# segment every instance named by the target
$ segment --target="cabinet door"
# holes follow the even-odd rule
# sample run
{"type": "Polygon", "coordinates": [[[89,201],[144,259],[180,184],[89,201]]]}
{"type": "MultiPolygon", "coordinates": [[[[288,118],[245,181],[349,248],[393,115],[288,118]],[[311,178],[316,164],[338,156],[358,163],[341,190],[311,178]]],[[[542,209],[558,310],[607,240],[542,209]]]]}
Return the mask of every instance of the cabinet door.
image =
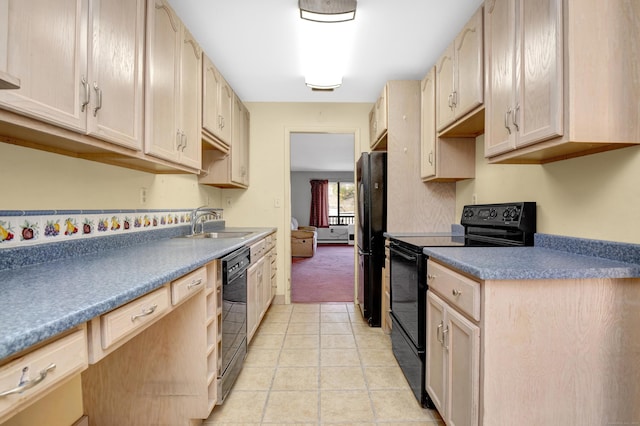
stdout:
{"type": "Polygon", "coordinates": [[[427,318],[426,355],[426,375],[425,379],[426,389],[434,404],[440,413],[445,416],[445,400],[446,383],[445,378],[446,366],[442,342],[443,336],[445,304],[440,298],[436,296],[430,291],[428,291],[426,313],[427,318]]]}
{"type": "Polygon", "coordinates": [[[88,0],[70,0],[60,1],[38,0],[10,0],[8,6],[8,18],[6,62],[6,72],[11,75],[20,79],[20,89],[0,91],[0,105],[4,108],[76,131],[84,133],[86,128],[85,104],[89,95],[89,87],[87,79],[87,34],[88,0]]]}
{"type": "Polygon", "coordinates": [[[455,40],[455,52],[454,93],[453,98],[455,109],[455,118],[458,119],[482,104],[484,99],[484,82],[483,77],[484,73],[483,64],[483,10],[481,7],[467,23],[455,40]]]}
{"type": "Polygon", "coordinates": [[[515,30],[515,2],[511,0],[489,0],[485,5],[485,16],[486,78],[487,89],[485,107],[485,155],[490,156],[509,151],[515,147],[515,142],[511,135],[514,130],[511,123],[513,110],[512,106],[514,99],[513,90],[514,86],[515,30]]]}
{"type": "Polygon", "coordinates": [[[176,162],[179,157],[178,146],[181,142],[181,135],[178,130],[177,114],[180,106],[179,93],[179,73],[181,40],[181,23],[169,6],[164,0],[148,0],[147,7],[147,30],[145,106],[145,152],[152,155],[176,162]]]}
{"type": "Polygon", "coordinates": [[[268,309],[271,302],[271,285],[270,281],[271,277],[271,257],[273,252],[273,248],[265,255],[263,265],[262,289],[261,302],[261,317],[265,314],[268,309]]]}
{"type": "Polygon", "coordinates": [[[143,67],[145,8],[145,0],[93,0],[89,31],[92,35],[89,47],[89,79],[91,97],[87,119],[87,131],[90,135],[137,150],[141,150],[143,139],[143,67]]]}
{"type": "Polygon", "coordinates": [[[0,0],[0,90],[10,89],[12,90],[20,87],[20,80],[8,73],[7,64],[8,38],[9,22],[8,24],[9,14],[9,0],[0,0]]]}
{"type": "MultiPolygon", "coordinates": [[[[219,139],[221,139],[220,126],[220,114],[219,107],[220,91],[222,87],[222,77],[209,58],[206,55],[203,60],[203,95],[202,126],[203,130],[219,139]]],[[[220,140],[228,145],[230,140],[220,140]]]]}
{"type": "Polygon", "coordinates": [[[449,46],[438,60],[436,66],[436,103],[437,107],[436,114],[437,130],[440,131],[453,122],[455,118],[454,107],[454,56],[455,52],[453,42],[449,46]]]}
{"type": "Polygon", "coordinates": [[[185,29],[183,33],[183,40],[181,54],[181,81],[180,91],[181,105],[180,128],[183,137],[180,147],[180,163],[200,170],[202,164],[201,157],[201,104],[202,50],[190,33],[185,29]]]}
{"type": "Polygon", "coordinates": [[[563,135],[563,50],[562,27],[562,0],[527,0],[520,2],[520,20],[518,52],[519,60],[518,74],[519,92],[513,114],[513,123],[517,133],[516,147],[523,146],[563,135]]]}
{"type": "Polygon", "coordinates": [[[234,92],[222,75],[219,75],[220,79],[219,80],[220,87],[219,92],[219,104],[220,124],[219,137],[230,145],[234,143],[232,136],[233,129],[232,125],[233,105],[234,92]]]}
{"type": "Polygon", "coordinates": [[[475,325],[449,306],[446,311],[444,338],[445,349],[448,353],[447,384],[448,391],[446,415],[446,424],[451,425],[478,425],[479,389],[479,327],[475,325]]]}
{"type": "Polygon", "coordinates": [[[369,114],[369,118],[370,146],[373,147],[376,141],[376,131],[377,125],[376,120],[376,116],[375,103],[369,114]]]}
{"type": "Polygon", "coordinates": [[[426,179],[436,175],[436,151],[435,106],[435,68],[432,68],[423,79],[421,83],[421,175],[422,179],[426,179]]]}
{"type": "Polygon", "coordinates": [[[245,123],[245,112],[246,110],[238,97],[234,95],[234,106],[232,119],[233,127],[233,131],[231,153],[231,181],[244,185],[245,181],[246,168],[244,163],[245,159],[246,151],[244,136],[245,131],[244,127],[245,123]]]}
{"type": "Polygon", "coordinates": [[[248,268],[247,273],[247,332],[248,342],[250,341],[257,327],[258,322],[259,310],[257,299],[260,294],[259,287],[259,281],[263,271],[262,270],[263,266],[261,262],[256,262],[248,268]]]}
{"type": "Polygon", "coordinates": [[[243,184],[248,187],[250,183],[250,113],[248,109],[243,106],[242,125],[242,143],[243,149],[241,170],[242,180],[243,184]]]}
{"type": "Polygon", "coordinates": [[[376,133],[375,142],[379,139],[388,128],[388,99],[389,93],[386,84],[383,89],[381,94],[376,103],[376,133]]]}

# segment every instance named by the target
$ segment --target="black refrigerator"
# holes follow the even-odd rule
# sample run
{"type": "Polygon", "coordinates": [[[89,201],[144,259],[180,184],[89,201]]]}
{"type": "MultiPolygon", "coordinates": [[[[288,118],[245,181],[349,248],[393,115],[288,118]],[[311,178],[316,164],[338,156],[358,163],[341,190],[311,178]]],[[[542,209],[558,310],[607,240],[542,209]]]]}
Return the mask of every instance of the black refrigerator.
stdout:
{"type": "Polygon", "coordinates": [[[386,230],[387,213],[386,204],[387,197],[386,186],[387,156],[386,152],[372,152],[370,153],[363,153],[357,163],[358,224],[357,240],[359,263],[359,271],[357,292],[359,305],[363,316],[371,327],[379,327],[381,323],[381,300],[382,270],[384,266],[385,251],[383,234],[386,230]]]}

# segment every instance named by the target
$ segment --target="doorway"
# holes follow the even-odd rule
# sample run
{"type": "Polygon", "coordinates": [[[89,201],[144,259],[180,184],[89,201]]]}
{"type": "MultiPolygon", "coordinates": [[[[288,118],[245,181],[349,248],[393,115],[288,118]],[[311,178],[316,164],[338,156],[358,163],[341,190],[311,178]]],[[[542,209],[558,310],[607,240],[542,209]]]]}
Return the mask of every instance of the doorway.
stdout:
{"type": "MultiPolygon", "coordinates": [[[[290,217],[301,226],[309,226],[312,196],[310,181],[315,180],[324,180],[328,182],[328,226],[315,227],[315,247],[311,253],[305,252],[304,257],[292,257],[291,262],[289,295],[291,302],[310,303],[335,302],[353,302],[355,293],[355,255],[354,246],[350,244],[349,237],[353,235],[354,212],[355,135],[351,132],[291,132],[289,136],[290,148],[290,217]]],[[[295,244],[301,243],[297,239],[295,244]]]]}

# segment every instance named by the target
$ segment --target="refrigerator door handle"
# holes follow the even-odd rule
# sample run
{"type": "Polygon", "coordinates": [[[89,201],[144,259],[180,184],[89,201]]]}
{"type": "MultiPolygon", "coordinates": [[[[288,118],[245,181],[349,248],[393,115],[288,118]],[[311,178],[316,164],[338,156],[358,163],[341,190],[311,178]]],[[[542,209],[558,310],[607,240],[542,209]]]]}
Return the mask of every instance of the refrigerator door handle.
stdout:
{"type": "Polygon", "coordinates": [[[358,254],[361,255],[366,256],[370,256],[370,253],[366,252],[363,252],[359,247],[358,250],[358,254]]]}

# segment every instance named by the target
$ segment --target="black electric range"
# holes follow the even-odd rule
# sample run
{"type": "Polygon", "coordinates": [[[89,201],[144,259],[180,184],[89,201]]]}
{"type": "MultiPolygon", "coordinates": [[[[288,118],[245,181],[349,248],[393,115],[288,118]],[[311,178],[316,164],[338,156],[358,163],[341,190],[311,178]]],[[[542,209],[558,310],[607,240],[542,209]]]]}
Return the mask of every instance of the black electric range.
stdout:
{"type": "Polygon", "coordinates": [[[390,299],[392,327],[391,335],[393,352],[418,401],[425,407],[434,408],[425,388],[426,316],[426,274],[427,256],[423,254],[423,248],[429,247],[532,246],[536,227],[536,204],[532,202],[518,202],[497,204],[469,205],[464,207],[460,223],[464,228],[464,235],[450,235],[434,234],[399,236],[389,237],[390,267],[390,299]]]}

